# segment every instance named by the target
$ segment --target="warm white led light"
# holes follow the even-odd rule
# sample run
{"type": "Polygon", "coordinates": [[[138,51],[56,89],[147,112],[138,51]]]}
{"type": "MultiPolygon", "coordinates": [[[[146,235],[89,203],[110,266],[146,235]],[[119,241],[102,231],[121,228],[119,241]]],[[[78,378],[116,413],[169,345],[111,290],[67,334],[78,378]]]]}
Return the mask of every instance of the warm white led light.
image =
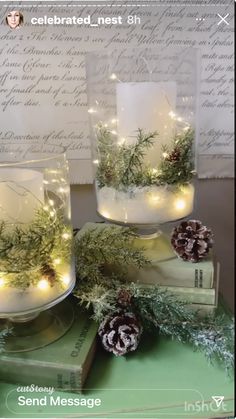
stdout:
{"type": "Polygon", "coordinates": [[[0,277],[0,288],[4,286],[5,285],[5,281],[3,277],[0,277]]]}
{"type": "Polygon", "coordinates": [[[117,78],[116,74],[114,73],[113,72],[110,76],[111,81],[112,80],[116,80],[117,78]]]}
{"type": "Polygon", "coordinates": [[[157,174],[158,172],[158,170],[154,168],[152,168],[151,171],[152,174],[157,174]]]}
{"type": "Polygon", "coordinates": [[[104,217],[109,219],[110,217],[110,213],[107,211],[102,209],[101,211],[101,215],[104,217]]]}
{"type": "Polygon", "coordinates": [[[63,233],[62,236],[63,239],[67,240],[72,236],[68,233],[63,233]]]}
{"type": "Polygon", "coordinates": [[[159,208],[162,203],[162,195],[159,194],[154,192],[152,192],[147,195],[148,203],[151,206],[149,207],[159,208]]]}
{"type": "Polygon", "coordinates": [[[126,141],[126,138],[120,138],[120,139],[117,144],[119,145],[117,146],[123,146],[126,141]]]}
{"type": "Polygon", "coordinates": [[[50,206],[54,206],[54,201],[50,199],[49,201],[48,201],[50,206]]]}
{"type": "Polygon", "coordinates": [[[59,172],[59,170],[52,169],[48,169],[47,172],[51,174],[58,174],[59,172]]]}
{"type": "Polygon", "coordinates": [[[60,258],[57,258],[53,260],[54,264],[57,265],[61,264],[61,262],[62,262],[60,258]]]}
{"type": "Polygon", "coordinates": [[[37,286],[40,290],[44,290],[43,291],[48,289],[50,285],[49,286],[49,282],[45,279],[41,279],[38,283],[37,286]]]}
{"type": "Polygon", "coordinates": [[[89,108],[88,111],[88,113],[92,114],[97,112],[95,109],[91,108],[89,108]]]}
{"type": "Polygon", "coordinates": [[[63,284],[65,285],[69,285],[70,281],[70,276],[68,275],[63,275],[61,281],[62,279],[63,284]]]}
{"type": "Polygon", "coordinates": [[[58,190],[59,193],[65,193],[66,191],[66,189],[62,187],[61,186],[58,190]]]}
{"type": "Polygon", "coordinates": [[[160,196],[158,195],[152,195],[151,198],[153,202],[157,202],[160,201],[160,196]]]}
{"type": "Polygon", "coordinates": [[[178,199],[177,201],[176,199],[175,206],[175,207],[177,210],[181,210],[185,208],[186,204],[186,202],[182,199],[178,199]]]}
{"type": "Polygon", "coordinates": [[[93,163],[97,165],[98,163],[99,165],[99,160],[93,160],[93,163]]]}
{"type": "Polygon", "coordinates": [[[168,157],[168,153],[164,152],[162,154],[163,158],[167,158],[168,157]]]}
{"type": "Polygon", "coordinates": [[[170,110],[169,115],[172,119],[175,119],[176,115],[173,111],[171,111],[170,110]]]}

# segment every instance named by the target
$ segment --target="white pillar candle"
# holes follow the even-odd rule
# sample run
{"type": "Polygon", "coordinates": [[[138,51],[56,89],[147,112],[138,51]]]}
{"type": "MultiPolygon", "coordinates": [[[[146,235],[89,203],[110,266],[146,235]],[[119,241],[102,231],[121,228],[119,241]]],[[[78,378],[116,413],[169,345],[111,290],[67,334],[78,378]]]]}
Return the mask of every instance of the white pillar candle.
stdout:
{"type": "Polygon", "coordinates": [[[38,171],[20,168],[0,168],[0,220],[10,224],[22,225],[31,222],[34,216],[36,211],[44,202],[43,174],[38,171]]]}
{"type": "Polygon", "coordinates": [[[173,113],[176,107],[176,97],[177,93],[176,82],[172,81],[168,82],[150,82],[118,83],[116,89],[117,99],[118,139],[125,138],[128,144],[133,143],[137,137],[137,129],[141,127],[145,132],[158,131],[158,136],[153,147],[146,154],[145,162],[155,167],[159,163],[162,152],[162,145],[171,143],[173,139],[175,126],[175,122],[173,118],[173,113]]]}

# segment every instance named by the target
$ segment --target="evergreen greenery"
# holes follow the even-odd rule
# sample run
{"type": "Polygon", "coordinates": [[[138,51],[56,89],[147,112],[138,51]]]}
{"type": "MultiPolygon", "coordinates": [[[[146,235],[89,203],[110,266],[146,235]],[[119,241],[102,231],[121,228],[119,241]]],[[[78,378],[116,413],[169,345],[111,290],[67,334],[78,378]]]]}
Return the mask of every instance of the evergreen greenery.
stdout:
{"type": "Polygon", "coordinates": [[[79,233],[75,238],[75,249],[77,284],[73,294],[88,308],[92,307],[95,320],[101,321],[107,316],[122,310],[131,311],[138,317],[144,328],[150,329],[154,327],[161,334],[176,339],[181,342],[190,342],[194,348],[202,350],[211,362],[218,358],[223,362],[227,371],[231,371],[233,364],[233,337],[234,325],[233,320],[223,315],[210,316],[203,318],[196,312],[190,309],[187,302],[181,301],[170,293],[162,290],[155,286],[145,287],[139,284],[127,282],[127,271],[130,265],[141,267],[150,262],[143,255],[142,250],[134,250],[131,245],[135,234],[132,229],[108,225],[79,233]],[[131,296],[127,299],[128,304],[121,306],[120,297],[121,293],[131,296]]]}
{"type": "Polygon", "coordinates": [[[182,184],[190,182],[192,178],[194,173],[193,156],[192,145],[193,143],[194,133],[192,129],[188,129],[182,135],[178,134],[175,137],[170,148],[163,146],[163,153],[165,153],[166,157],[163,157],[160,163],[159,171],[158,180],[161,184],[182,184]]]}
{"type": "Polygon", "coordinates": [[[76,270],[79,274],[80,282],[84,282],[83,286],[89,289],[94,285],[101,286],[107,286],[108,291],[112,283],[113,275],[115,279],[124,280],[126,276],[128,266],[132,264],[140,268],[149,262],[139,250],[135,250],[132,246],[132,242],[135,237],[135,233],[134,229],[121,227],[114,225],[109,225],[109,227],[102,226],[86,231],[80,236],[81,232],[77,235],[74,243],[76,270]]]}
{"type": "Polygon", "coordinates": [[[115,136],[107,128],[100,124],[97,128],[97,134],[99,161],[96,176],[99,189],[106,186],[118,189],[126,189],[130,186],[148,186],[155,185],[157,186],[165,184],[170,185],[182,185],[189,182],[192,178],[194,173],[192,149],[194,134],[193,130],[189,128],[181,134],[176,135],[169,150],[163,146],[163,155],[159,167],[152,168],[144,164],[144,159],[146,151],[153,146],[154,141],[160,141],[157,132],[152,132],[145,134],[143,130],[138,129],[136,141],[132,145],[128,145],[124,142],[123,144],[118,144],[115,136]]]}
{"type": "MultiPolygon", "coordinates": [[[[67,261],[70,254],[71,240],[62,240],[65,233],[71,238],[71,228],[65,225],[62,216],[54,210],[49,211],[42,208],[37,211],[33,220],[27,227],[15,227],[9,230],[4,222],[0,223],[0,272],[3,276],[7,286],[10,286],[23,289],[30,285],[34,285],[41,279],[44,272],[53,269],[53,261],[56,257],[67,261]]],[[[54,282],[58,279],[55,271],[55,275],[51,276],[54,282]]]]}

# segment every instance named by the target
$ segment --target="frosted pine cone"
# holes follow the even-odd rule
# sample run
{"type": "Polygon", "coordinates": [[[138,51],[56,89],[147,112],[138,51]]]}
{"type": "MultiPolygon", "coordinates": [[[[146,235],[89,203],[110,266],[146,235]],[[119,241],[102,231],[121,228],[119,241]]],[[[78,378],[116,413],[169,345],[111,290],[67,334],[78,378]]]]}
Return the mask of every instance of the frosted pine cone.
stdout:
{"type": "Polygon", "coordinates": [[[131,351],[135,351],[138,345],[142,331],[142,327],[134,314],[130,313],[125,313],[123,314],[118,314],[113,317],[108,317],[104,319],[99,328],[98,333],[102,341],[103,346],[107,351],[112,352],[117,356],[125,355],[127,353],[131,351]]]}
{"type": "Polygon", "coordinates": [[[205,257],[208,253],[213,244],[213,235],[210,229],[203,225],[200,221],[196,220],[182,221],[179,226],[175,227],[172,233],[171,239],[171,243],[173,247],[176,254],[185,261],[198,262],[205,257]]]}

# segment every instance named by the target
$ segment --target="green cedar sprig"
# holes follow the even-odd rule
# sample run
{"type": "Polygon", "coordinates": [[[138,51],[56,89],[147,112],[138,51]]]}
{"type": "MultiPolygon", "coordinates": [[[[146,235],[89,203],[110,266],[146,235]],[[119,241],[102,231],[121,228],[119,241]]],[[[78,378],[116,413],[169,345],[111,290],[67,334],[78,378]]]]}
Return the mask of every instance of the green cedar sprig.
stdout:
{"type": "Polygon", "coordinates": [[[136,142],[130,146],[125,143],[118,145],[114,134],[101,124],[97,126],[97,136],[99,161],[96,176],[98,187],[101,188],[105,186],[117,189],[126,189],[131,186],[140,187],[155,185],[157,186],[164,185],[174,185],[179,186],[188,183],[192,179],[194,174],[193,157],[193,147],[194,131],[190,128],[175,136],[170,147],[163,146],[163,156],[158,167],[152,168],[144,164],[144,158],[147,150],[153,146],[154,142],[158,136],[158,132],[153,132],[145,134],[143,130],[138,129],[136,142]]]}
{"type": "Polygon", "coordinates": [[[164,184],[173,185],[173,184],[180,185],[190,182],[193,177],[194,173],[193,154],[193,142],[194,134],[193,130],[190,128],[182,134],[176,135],[170,148],[163,146],[163,156],[160,163],[159,170],[158,180],[160,184],[164,184]]]}
{"type": "MultiPolygon", "coordinates": [[[[62,215],[58,212],[53,211],[52,216],[48,210],[40,208],[36,213],[32,222],[26,227],[15,227],[9,230],[3,221],[0,226],[0,272],[3,274],[8,286],[24,289],[31,285],[35,285],[42,277],[42,271],[45,266],[52,266],[53,258],[60,258],[67,262],[69,257],[71,248],[71,241],[69,238],[72,235],[71,228],[64,223],[62,215]],[[68,240],[63,240],[64,233],[68,235],[68,240]]],[[[54,282],[58,279],[55,271],[54,282]]]]}
{"type": "Polygon", "coordinates": [[[85,281],[89,289],[90,285],[102,285],[108,281],[108,290],[111,279],[109,274],[107,275],[108,268],[111,267],[115,278],[121,280],[126,277],[128,266],[132,264],[139,268],[140,268],[149,262],[139,250],[135,250],[132,246],[132,242],[135,237],[135,233],[134,229],[128,228],[124,228],[119,226],[113,225],[106,226],[102,225],[86,231],[80,236],[80,232],[76,237],[74,245],[76,269],[80,279],[85,281]]]}
{"type": "Polygon", "coordinates": [[[128,145],[124,143],[120,145],[115,141],[115,136],[106,128],[100,124],[97,128],[99,163],[97,170],[96,177],[99,187],[107,186],[111,186],[119,189],[134,184],[139,173],[142,173],[143,169],[143,160],[147,149],[153,145],[154,141],[157,136],[157,132],[151,132],[146,134],[139,128],[137,132],[137,139],[134,144],[128,145]]]}
{"type": "Polygon", "coordinates": [[[137,141],[132,145],[128,146],[124,144],[119,151],[119,161],[122,161],[123,167],[123,172],[121,176],[120,183],[126,186],[133,184],[135,184],[138,174],[142,173],[143,167],[143,160],[145,155],[145,151],[153,145],[154,141],[157,136],[157,132],[152,132],[145,135],[142,129],[138,129],[137,141]]]}

